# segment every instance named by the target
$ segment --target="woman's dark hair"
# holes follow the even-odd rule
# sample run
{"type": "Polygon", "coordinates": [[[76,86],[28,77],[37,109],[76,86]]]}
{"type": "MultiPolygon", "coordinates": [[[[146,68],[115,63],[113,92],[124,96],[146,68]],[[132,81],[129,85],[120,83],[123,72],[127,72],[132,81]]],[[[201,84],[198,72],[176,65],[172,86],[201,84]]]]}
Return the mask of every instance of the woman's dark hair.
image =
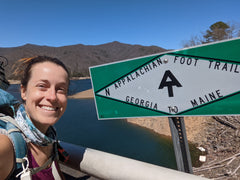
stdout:
{"type": "Polygon", "coordinates": [[[38,63],[49,62],[51,62],[62,67],[67,73],[68,77],[68,85],[70,81],[69,77],[69,72],[66,67],[63,63],[63,62],[56,58],[54,58],[46,56],[35,56],[37,57],[25,58],[21,59],[14,64],[13,68],[15,68],[14,73],[16,75],[21,77],[21,84],[23,87],[27,87],[27,85],[31,77],[31,70],[34,65],[38,63]]]}

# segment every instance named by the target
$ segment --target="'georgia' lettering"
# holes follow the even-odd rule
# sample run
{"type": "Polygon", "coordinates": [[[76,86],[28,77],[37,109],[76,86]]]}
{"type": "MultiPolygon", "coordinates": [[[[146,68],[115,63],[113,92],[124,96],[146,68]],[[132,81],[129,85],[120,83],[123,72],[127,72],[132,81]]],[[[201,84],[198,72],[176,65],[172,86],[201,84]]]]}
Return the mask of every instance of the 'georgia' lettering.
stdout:
{"type": "Polygon", "coordinates": [[[143,99],[137,98],[130,96],[126,96],[126,102],[141,106],[148,108],[157,110],[157,103],[154,103],[143,99]]]}

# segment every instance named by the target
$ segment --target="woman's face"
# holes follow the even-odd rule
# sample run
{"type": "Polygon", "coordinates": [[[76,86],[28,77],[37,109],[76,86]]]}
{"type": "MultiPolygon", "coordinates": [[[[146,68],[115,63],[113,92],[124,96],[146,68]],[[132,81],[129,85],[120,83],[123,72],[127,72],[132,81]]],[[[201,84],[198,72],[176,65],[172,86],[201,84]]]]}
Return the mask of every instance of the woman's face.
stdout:
{"type": "Polygon", "coordinates": [[[55,124],[60,118],[63,114],[66,108],[67,104],[68,77],[67,73],[62,67],[51,62],[44,62],[42,63],[38,63],[34,65],[31,70],[31,75],[27,85],[27,87],[21,87],[21,96],[25,103],[25,108],[28,115],[34,124],[41,132],[45,133],[49,126],[55,124]]]}

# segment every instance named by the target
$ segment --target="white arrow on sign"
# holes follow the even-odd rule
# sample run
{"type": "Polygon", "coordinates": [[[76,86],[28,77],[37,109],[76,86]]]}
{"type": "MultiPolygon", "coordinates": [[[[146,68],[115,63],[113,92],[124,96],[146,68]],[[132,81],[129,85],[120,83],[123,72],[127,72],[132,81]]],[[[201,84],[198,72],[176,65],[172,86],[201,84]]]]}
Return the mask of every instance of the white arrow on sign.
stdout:
{"type": "Polygon", "coordinates": [[[114,99],[129,104],[171,114],[176,114],[196,107],[207,103],[211,103],[215,101],[235,93],[239,93],[240,89],[239,74],[240,69],[238,63],[234,62],[201,57],[196,57],[172,54],[164,54],[166,55],[159,56],[152,61],[136,69],[132,72],[114,82],[110,85],[97,92],[97,95],[103,96],[107,98],[114,99]]]}

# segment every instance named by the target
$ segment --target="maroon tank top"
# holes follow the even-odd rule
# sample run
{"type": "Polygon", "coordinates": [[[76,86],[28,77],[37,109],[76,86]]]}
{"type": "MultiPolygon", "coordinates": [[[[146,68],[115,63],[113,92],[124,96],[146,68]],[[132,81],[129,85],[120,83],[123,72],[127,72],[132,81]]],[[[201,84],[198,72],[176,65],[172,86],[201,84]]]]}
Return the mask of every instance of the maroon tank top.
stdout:
{"type": "MultiPolygon", "coordinates": [[[[32,176],[32,180],[54,180],[54,178],[52,173],[52,169],[51,167],[46,169],[45,169],[33,175],[32,176]]],[[[29,168],[34,168],[39,167],[39,166],[35,160],[30,150],[28,152],[29,168]]]]}

